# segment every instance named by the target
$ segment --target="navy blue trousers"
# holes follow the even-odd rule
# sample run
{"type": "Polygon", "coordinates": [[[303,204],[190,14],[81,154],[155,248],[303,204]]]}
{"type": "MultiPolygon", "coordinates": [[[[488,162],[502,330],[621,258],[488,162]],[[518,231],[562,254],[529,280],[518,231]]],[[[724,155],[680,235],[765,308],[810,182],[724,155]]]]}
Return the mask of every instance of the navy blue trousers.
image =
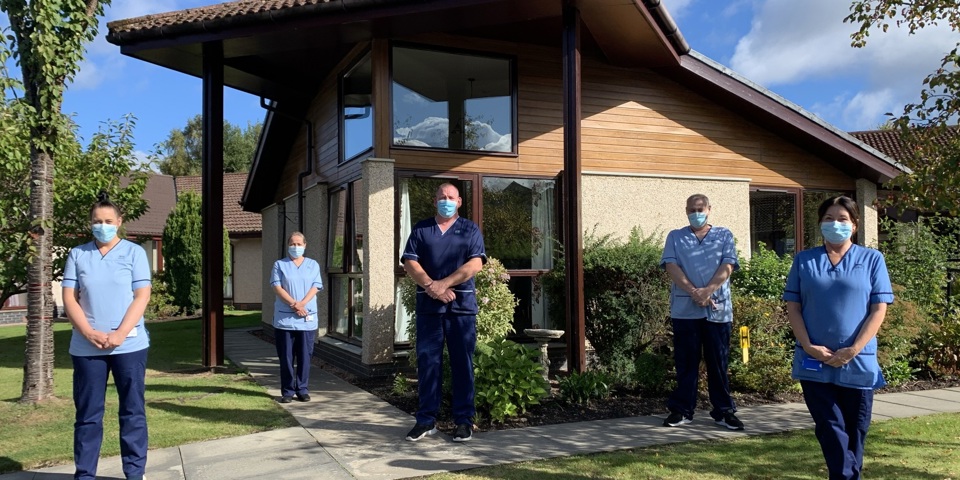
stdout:
{"type": "Polygon", "coordinates": [[[442,400],[442,363],[444,342],[446,343],[449,354],[452,377],[452,412],[455,424],[472,424],[475,413],[474,396],[475,396],[473,358],[476,344],[476,315],[439,314],[431,315],[417,313],[416,318],[416,347],[418,370],[418,384],[419,406],[416,416],[417,424],[434,424],[442,400]]]}
{"type": "Polygon", "coordinates": [[[731,396],[727,371],[729,358],[731,323],[720,323],[710,322],[705,319],[674,319],[672,320],[673,328],[673,339],[677,386],[667,401],[667,407],[672,412],[692,417],[696,408],[699,376],[699,368],[702,358],[706,366],[709,396],[713,409],[709,414],[716,420],[722,418],[723,414],[736,412],[736,406],[731,396]]]}
{"type": "Polygon", "coordinates": [[[861,478],[865,440],[871,420],[874,393],[872,389],[853,389],[832,384],[810,381],[801,381],[804,398],[809,411],[815,422],[815,433],[821,447],[827,466],[830,480],[855,480],[861,478]]]}
{"type": "Polygon", "coordinates": [[[275,329],[275,343],[280,364],[281,395],[291,397],[297,394],[309,394],[309,384],[311,361],[315,343],[316,330],[287,330],[275,329]]]}
{"type": "Polygon", "coordinates": [[[73,398],[76,408],[74,431],[74,456],[76,468],[74,478],[80,480],[95,480],[103,436],[103,421],[108,376],[112,373],[119,398],[119,421],[120,447],[123,472],[127,478],[139,478],[144,475],[147,458],[148,436],[145,408],[145,374],[148,348],[138,351],[124,354],[92,356],[71,356],[74,368],[73,377],[73,398]]]}

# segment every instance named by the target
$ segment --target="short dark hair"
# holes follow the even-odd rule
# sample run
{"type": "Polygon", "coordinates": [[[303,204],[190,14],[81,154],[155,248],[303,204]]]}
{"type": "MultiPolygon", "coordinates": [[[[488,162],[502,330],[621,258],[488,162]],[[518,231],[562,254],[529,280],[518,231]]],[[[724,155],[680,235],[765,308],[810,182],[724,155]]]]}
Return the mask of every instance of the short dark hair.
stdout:
{"type": "Polygon", "coordinates": [[[97,196],[97,200],[90,209],[89,216],[92,220],[94,211],[100,208],[112,208],[115,212],[118,218],[122,217],[122,213],[117,205],[110,201],[109,197],[106,191],[101,190],[97,196]]]}
{"type": "Polygon", "coordinates": [[[857,203],[849,197],[842,195],[829,198],[821,203],[818,209],[818,214],[819,222],[822,222],[827,210],[834,205],[838,205],[845,209],[850,217],[853,224],[859,227],[859,209],[857,203]]]}

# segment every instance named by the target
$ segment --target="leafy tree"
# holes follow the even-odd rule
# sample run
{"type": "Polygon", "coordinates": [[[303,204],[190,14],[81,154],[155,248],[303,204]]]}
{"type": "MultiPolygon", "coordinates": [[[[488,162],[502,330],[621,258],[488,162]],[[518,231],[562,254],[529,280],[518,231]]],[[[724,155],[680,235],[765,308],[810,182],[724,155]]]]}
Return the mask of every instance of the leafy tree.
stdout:
{"type": "MultiPolygon", "coordinates": [[[[176,206],[167,218],[162,237],[164,249],[166,287],[175,305],[183,312],[190,314],[196,311],[202,304],[202,222],[201,211],[202,201],[199,194],[188,191],[178,195],[176,206]]],[[[224,271],[225,279],[230,273],[230,245],[228,233],[224,228],[224,271]]]]}
{"type": "MultiPolygon", "coordinates": [[[[906,206],[926,211],[948,212],[954,216],[960,213],[960,138],[955,130],[960,109],[960,59],[960,41],[943,57],[940,67],[924,79],[919,103],[905,105],[903,113],[894,117],[893,125],[901,131],[906,153],[900,161],[913,172],[899,176],[890,183],[899,190],[890,200],[897,201],[906,206]]],[[[960,4],[955,0],[855,0],[845,21],[859,25],[859,30],[851,35],[853,47],[865,46],[872,30],[877,28],[886,33],[892,24],[899,28],[906,28],[911,35],[926,27],[947,24],[955,33],[960,27],[960,4]]]]}
{"type": "MultiPolygon", "coordinates": [[[[98,19],[109,0],[0,0],[0,10],[7,15],[10,25],[6,43],[0,46],[2,60],[15,59],[21,70],[21,82],[13,92],[22,92],[22,98],[15,97],[11,108],[15,113],[4,121],[8,125],[12,118],[20,121],[27,132],[30,172],[29,179],[29,240],[26,254],[29,283],[37,287],[28,298],[28,313],[23,386],[20,401],[32,403],[53,396],[53,336],[52,327],[53,299],[52,292],[54,245],[54,159],[64,151],[63,138],[69,127],[61,109],[65,84],[75,76],[84,53],[84,45],[92,40],[97,33],[98,19]]],[[[8,144],[0,161],[7,165],[8,144]]],[[[23,162],[19,154],[14,154],[16,158],[12,163],[23,162]]],[[[8,82],[5,88],[15,86],[8,82]]]]}
{"type": "MultiPolygon", "coordinates": [[[[159,170],[164,174],[177,176],[200,175],[202,168],[202,116],[198,114],[190,119],[184,128],[172,130],[165,141],[160,144],[158,153],[160,157],[157,162],[159,170]]],[[[248,172],[251,165],[262,126],[262,121],[254,124],[249,123],[245,129],[224,120],[224,172],[248,172]]]]}

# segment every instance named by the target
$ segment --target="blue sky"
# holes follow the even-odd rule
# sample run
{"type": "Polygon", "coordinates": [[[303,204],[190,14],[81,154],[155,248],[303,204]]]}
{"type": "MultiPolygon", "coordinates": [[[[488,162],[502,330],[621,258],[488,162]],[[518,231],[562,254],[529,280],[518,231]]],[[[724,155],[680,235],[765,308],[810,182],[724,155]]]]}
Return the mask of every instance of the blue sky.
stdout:
{"type": "MultiPolygon", "coordinates": [[[[866,49],[850,48],[852,25],[841,23],[851,3],[846,0],[663,0],[691,47],[794,102],[840,128],[849,131],[874,129],[885,121],[884,112],[901,112],[903,104],[916,100],[924,77],[938,67],[941,56],[956,43],[956,33],[946,28],[929,29],[911,37],[893,27],[890,33],[872,35],[866,49]]],[[[201,109],[201,80],[120,55],[118,47],[105,42],[106,22],[103,21],[98,38],[89,47],[87,59],[65,97],[64,112],[72,113],[81,127],[81,135],[87,141],[101,122],[131,113],[138,117],[135,139],[138,155],[145,156],[175,128],[180,128],[201,109]]],[[[106,21],[219,3],[209,0],[114,0],[106,13],[106,21]]],[[[264,119],[257,97],[228,89],[225,93],[225,116],[231,122],[242,125],[264,119]]]]}

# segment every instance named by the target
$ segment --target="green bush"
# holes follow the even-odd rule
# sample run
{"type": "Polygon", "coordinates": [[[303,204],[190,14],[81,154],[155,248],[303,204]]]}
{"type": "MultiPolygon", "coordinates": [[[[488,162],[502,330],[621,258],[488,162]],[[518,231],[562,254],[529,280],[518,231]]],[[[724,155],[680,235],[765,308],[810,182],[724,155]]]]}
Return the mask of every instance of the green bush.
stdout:
{"type": "Polygon", "coordinates": [[[786,279],[792,264],[792,257],[787,256],[781,257],[760,242],[757,251],[752,254],[750,260],[740,259],[741,268],[733,273],[731,277],[731,284],[734,296],[749,296],[766,299],[780,299],[785,289],[786,279]]]}
{"type": "Polygon", "coordinates": [[[151,293],[150,300],[144,313],[144,317],[148,320],[154,320],[171,317],[177,314],[180,309],[173,304],[173,300],[168,291],[167,282],[167,275],[163,272],[156,272],[152,278],[151,293]]]}
{"type": "Polygon", "coordinates": [[[795,342],[787,317],[784,302],[774,299],[739,295],[733,297],[734,327],[731,337],[729,366],[731,388],[743,392],[753,392],[769,395],[795,389],[797,384],[791,377],[792,364],[795,342]],[[748,363],[743,363],[740,332],[740,327],[745,327],[749,330],[750,343],[748,363]]]}
{"type": "Polygon", "coordinates": [[[903,294],[904,288],[895,284],[893,288],[896,301],[887,307],[885,319],[877,336],[878,346],[878,361],[887,382],[892,385],[897,385],[913,379],[914,375],[918,369],[911,366],[911,361],[918,352],[921,339],[926,330],[928,323],[927,318],[914,302],[905,298],[903,294]]]}
{"type": "Polygon", "coordinates": [[[672,367],[672,359],[669,353],[648,352],[640,352],[636,357],[635,362],[635,371],[632,379],[645,395],[656,395],[671,391],[675,386],[675,381],[670,375],[670,371],[672,367]]]}
{"type": "Polygon", "coordinates": [[[607,398],[610,394],[611,390],[611,379],[603,372],[592,370],[581,374],[574,372],[558,381],[558,388],[561,399],[568,403],[576,405],[586,405],[589,401],[607,398]]]}
{"type": "MultiPolygon", "coordinates": [[[[609,371],[618,376],[628,377],[634,375],[634,357],[641,352],[656,348],[668,342],[669,322],[669,276],[659,266],[662,249],[662,238],[654,235],[643,237],[638,229],[634,228],[626,241],[615,240],[611,235],[599,236],[587,234],[584,239],[584,286],[586,335],[595,349],[599,362],[609,371]]],[[[565,310],[563,302],[565,298],[563,260],[558,259],[553,263],[558,266],[544,277],[544,288],[550,300],[550,310],[556,324],[564,324],[560,318],[565,310]]]]}
{"type": "Polygon", "coordinates": [[[478,343],[474,359],[475,383],[475,399],[477,408],[485,410],[493,421],[502,423],[505,418],[522,414],[531,406],[537,404],[549,391],[549,386],[542,377],[541,365],[538,360],[540,353],[504,338],[483,343],[478,343]]]}
{"type": "Polygon", "coordinates": [[[880,244],[880,249],[884,254],[891,281],[904,287],[900,299],[910,300],[927,312],[941,308],[945,302],[945,290],[947,282],[948,257],[958,254],[957,240],[951,235],[942,235],[937,233],[944,230],[949,231],[956,229],[957,219],[949,219],[941,217],[924,217],[915,223],[905,223],[895,222],[885,219],[881,220],[881,227],[887,234],[886,241],[880,244]]]}
{"type": "Polygon", "coordinates": [[[926,340],[922,348],[925,355],[928,359],[929,365],[934,373],[944,375],[955,375],[960,374],[960,304],[953,303],[944,309],[939,321],[931,326],[926,340]]]}

